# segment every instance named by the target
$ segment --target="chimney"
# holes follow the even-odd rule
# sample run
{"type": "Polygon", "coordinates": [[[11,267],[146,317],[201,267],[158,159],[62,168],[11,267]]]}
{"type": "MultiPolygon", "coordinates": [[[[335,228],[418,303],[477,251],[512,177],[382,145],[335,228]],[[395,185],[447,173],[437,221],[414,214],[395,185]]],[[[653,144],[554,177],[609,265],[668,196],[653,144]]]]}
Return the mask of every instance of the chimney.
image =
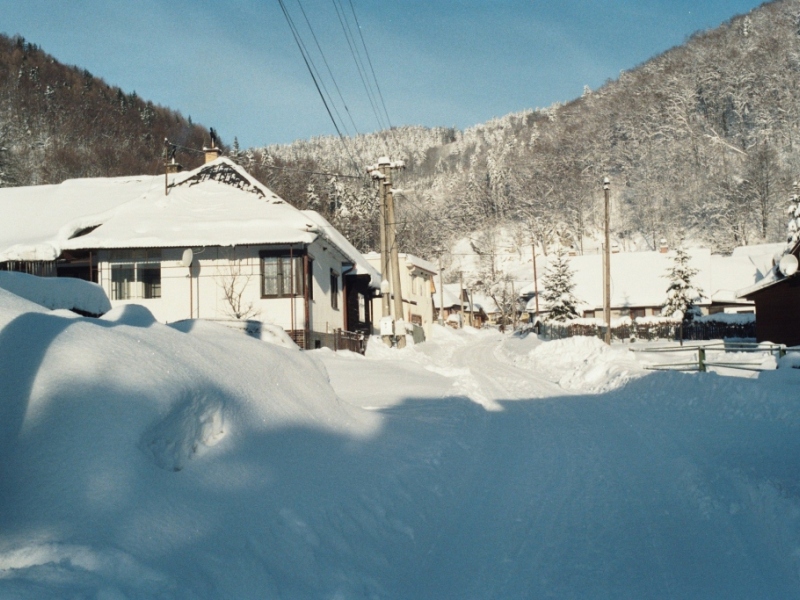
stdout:
{"type": "Polygon", "coordinates": [[[172,158],[171,162],[167,163],[165,167],[167,174],[174,174],[182,172],[183,168],[181,164],[176,162],[174,158],[172,158]]]}
{"type": "Polygon", "coordinates": [[[221,149],[218,148],[217,143],[217,136],[216,132],[212,127],[209,131],[211,140],[210,147],[204,147],[203,150],[205,154],[205,162],[206,164],[218,158],[221,154],[221,149]]]}
{"type": "Polygon", "coordinates": [[[667,253],[669,249],[666,238],[661,238],[660,243],[659,252],[662,253],[667,253]]]}

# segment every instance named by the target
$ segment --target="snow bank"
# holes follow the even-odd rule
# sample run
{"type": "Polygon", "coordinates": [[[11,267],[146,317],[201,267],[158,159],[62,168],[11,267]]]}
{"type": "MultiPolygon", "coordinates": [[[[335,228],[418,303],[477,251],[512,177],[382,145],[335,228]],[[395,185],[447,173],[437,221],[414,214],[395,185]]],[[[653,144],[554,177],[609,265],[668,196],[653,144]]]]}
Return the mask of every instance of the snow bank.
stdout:
{"type": "MultiPolygon", "coordinates": [[[[259,342],[218,325],[200,322],[183,323],[180,329],[159,324],[143,306],[120,306],[100,319],[61,316],[0,289],[0,380],[3,393],[0,421],[0,597],[183,598],[262,597],[253,591],[270,589],[251,560],[266,551],[264,531],[285,521],[277,511],[296,505],[279,499],[288,488],[303,489],[298,498],[316,493],[303,483],[305,466],[289,466],[303,453],[315,453],[311,440],[345,438],[354,442],[374,434],[376,418],[337,400],[323,366],[310,355],[259,342]],[[298,443],[287,443],[286,434],[294,429],[298,443]]],[[[290,571],[294,560],[286,550],[275,558],[274,572],[290,571]]]]}
{"type": "Polygon", "coordinates": [[[265,343],[203,320],[161,326],[142,306],[121,307],[96,320],[49,310],[0,289],[0,597],[17,599],[192,600],[283,598],[453,598],[800,598],[800,477],[794,459],[800,452],[800,370],[793,356],[752,381],[709,374],[641,373],[626,350],[586,338],[547,342],[486,331],[435,329],[428,342],[396,352],[376,346],[366,357],[328,351],[300,352],[265,343]]]}
{"type": "Polygon", "coordinates": [[[44,278],[17,272],[0,271],[0,288],[50,309],[64,309],[77,311],[91,315],[102,315],[111,309],[111,304],[103,289],[97,284],[73,278],[44,278]]]}
{"type": "Polygon", "coordinates": [[[538,344],[525,355],[509,356],[517,365],[536,371],[547,379],[556,383],[564,389],[573,392],[601,393],[620,387],[632,379],[643,376],[645,372],[632,353],[624,347],[607,345],[597,338],[593,337],[575,336],[575,337],[538,344]]]}
{"type": "Polygon", "coordinates": [[[755,313],[715,313],[717,314],[706,315],[695,317],[694,321],[703,322],[714,322],[730,324],[738,324],[743,325],[755,322],[756,318],[755,313]]]}

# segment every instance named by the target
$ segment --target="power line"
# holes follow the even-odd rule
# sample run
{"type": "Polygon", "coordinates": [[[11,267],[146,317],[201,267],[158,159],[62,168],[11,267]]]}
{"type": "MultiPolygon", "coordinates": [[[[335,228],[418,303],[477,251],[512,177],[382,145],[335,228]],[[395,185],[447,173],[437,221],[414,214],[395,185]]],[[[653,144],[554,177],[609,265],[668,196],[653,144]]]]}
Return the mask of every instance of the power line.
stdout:
{"type": "Polygon", "coordinates": [[[346,151],[352,161],[357,172],[359,171],[358,164],[355,160],[346,143],[339,127],[323,94],[319,83],[309,62],[310,58],[305,51],[298,32],[286,7],[283,0],[278,0],[280,6],[289,26],[298,47],[320,97],[346,151]]]}
{"type": "MultiPolygon", "coordinates": [[[[357,70],[365,90],[374,115],[381,130],[386,128],[379,113],[371,88],[365,76],[366,71],[361,60],[355,40],[346,17],[344,9],[337,0],[332,0],[338,18],[347,42],[348,47],[356,65],[357,70]]],[[[384,143],[386,146],[386,141],[384,137],[384,143]]]]}
{"type": "Polygon", "coordinates": [[[299,6],[311,34],[322,58],[328,72],[345,110],[356,133],[359,134],[358,128],[336,81],[331,68],[327,60],[316,35],[313,29],[309,19],[304,9],[300,0],[296,0],[299,6]]]}
{"type": "Polygon", "coordinates": [[[348,0],[356,25],[364,50],[375,84],[386,118],[390,131],[392,131],[392,125],[377,78],[362,32],[361,27],[356,14],[352,0],[348,0]]]}
{"type": "Polygon", "coordinates": [[[332,173],[315,171],[300,169],[267,165],[259,165],[264,168],[265,168],[310,174],[332,177],[352,179],[364,180],[366,176],[343,175],[345,174],[332,173]]]}

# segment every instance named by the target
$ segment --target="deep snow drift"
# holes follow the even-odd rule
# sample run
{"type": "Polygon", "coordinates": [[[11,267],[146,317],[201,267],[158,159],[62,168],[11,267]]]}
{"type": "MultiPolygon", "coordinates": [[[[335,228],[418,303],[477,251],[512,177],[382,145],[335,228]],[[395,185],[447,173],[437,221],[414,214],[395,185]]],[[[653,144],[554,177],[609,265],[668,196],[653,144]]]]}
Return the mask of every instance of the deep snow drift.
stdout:
{"type": "Polygon", "coordinates": [[[606,348],[589,339],[546,343],[487,332],[436,330],[434,340],[398,352],[371,344],[366,357],[329,351],[297,352],[210,323],[186,322],[172,327],[156,324],[146,310],[132,305],[95,320],[46,309],[0,289],[0,598],[210,598],[800,598],[800,373],[787,358],[781,368],[752,379],[644,371],[642,358],[621,346],[606,348]]]}

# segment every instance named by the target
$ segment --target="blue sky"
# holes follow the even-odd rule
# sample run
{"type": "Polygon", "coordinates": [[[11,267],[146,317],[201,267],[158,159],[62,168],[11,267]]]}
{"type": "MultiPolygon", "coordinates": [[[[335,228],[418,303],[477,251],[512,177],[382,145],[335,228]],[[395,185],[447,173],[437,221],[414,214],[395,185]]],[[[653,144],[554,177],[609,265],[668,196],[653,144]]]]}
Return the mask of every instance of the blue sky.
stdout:
{"type": "MultiPolygon", "coordinates": [[[[761,0],[506,0],[382,0],[352,0],[392,124],[468,127],[495,117],[529,108],[542,107],[579,96],[585,84],[594,88],[666,49],[683,43],[691,33],[714,27],[761,4],[761,0]]],[[[20,34],[63,62],[83,67],[114,85],[191,116],[194,121],[216,128],[227,143],[237,136],[242,147],[286,142],[335,132],[294,41],[277,0],[71,0],[0,0],[1,30],[8,34],[20,34]]],[[[362,133],[379,129],[331,0],[301,0],[358,130],[362,133]]],[[[308,46],[315,46],[296,0],[284,0],[308,46]]],[[[325,80],[343,115],[344,110],[329,78],[325,80]]],[[[324,63],[315,52],[312,57],[327,77],[324,63]]],[[[349,10],[349,0],[338,0],[349,10]]],[[[350,134],[355,127],[346,119],[350,134]]]]}

